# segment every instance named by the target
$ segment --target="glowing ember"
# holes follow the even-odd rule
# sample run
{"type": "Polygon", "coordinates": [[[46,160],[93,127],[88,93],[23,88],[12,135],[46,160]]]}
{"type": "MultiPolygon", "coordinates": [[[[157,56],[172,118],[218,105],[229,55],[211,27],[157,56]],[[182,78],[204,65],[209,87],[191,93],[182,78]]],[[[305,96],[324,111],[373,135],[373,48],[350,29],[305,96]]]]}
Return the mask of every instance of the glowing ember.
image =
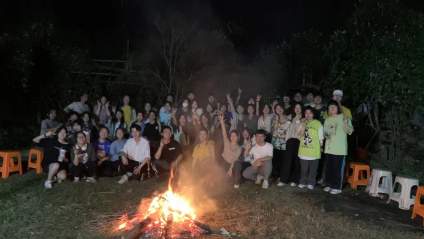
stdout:
{"type": "Polygon", "coordinates": [[[141,224],[147,222],[147,224],[142,226],[141,232],[139,232],[140,238],[183,238],[199,236],[200,234],[205,233],[205,229],[200,226],[201,224],[195,221],[196,217],[195,211],[191,206],[188,200],[174,192],[171,186],[173,175],[172,171],[168,186],[168,190],[165,192],[153,198],[147,210],[143,211],[139,211],[135,218],[129,219],[127,215],[122,216],[122,217],[117,228],[118,231],[128,231],[141,224]]]}

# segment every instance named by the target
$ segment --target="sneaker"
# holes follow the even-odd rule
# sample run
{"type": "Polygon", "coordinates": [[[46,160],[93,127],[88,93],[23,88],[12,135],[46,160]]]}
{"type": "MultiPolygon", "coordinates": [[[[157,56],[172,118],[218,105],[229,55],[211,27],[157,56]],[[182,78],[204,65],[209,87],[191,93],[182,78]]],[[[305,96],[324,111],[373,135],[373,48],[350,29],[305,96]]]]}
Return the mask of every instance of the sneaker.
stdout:
{"type": "Polygon", "coordinates": [[[80,181],[79,177],[74,177],[74,178],[73,182],[76,183],[78,183],[80,181]]]}
{"type": "Polygon", "coordinates": [[[267,189],[269,186],[268,180],[264,180],[262,184],[262,188],[265,189],[267,189]]]}
{"type": "Polygon", "coordinates": [[[234,189],[239,189],[239,184],[234,184],[234,189]]]}
{"type": "Polygon", "coordinates": [[[306,187],[306,185],[302,184],[298,184],[298,187],[302,189],[306,187]]]}
{"type": "Polygon", "coordinates": [[[264,178],[263,176],[258,174],[256,179],[255,184],[260,185],[258,184],[262,184],[261,183],[264,178]]]}
{"type": "Polygon", "coordinates": [[[297,186],[297,184],[293,182],[292,183],[291,181],[290,186],[293,187],[297,186]]]}
{"type": "Polygon", "coordinates": [[[307,185],[307,187],[309,190],[313,190],[314,188],[314,186],[312,185],[307,185]]]}
{"type": "Polygon", "coordinates": [[[86,182],[91,183],[96,183],[96,179],[93,177],[87,177],[86,182]]]}
{"type": "Polygon", "coordinates": [[[324,190],[323,188],[324,192],[330,192],[331,190],[331,188],[327,186],[326,188],[325,186],[324,190]]]}
{"type": "Polygon", "coordinates": [[[336,195],[341,193],[342,191],[343,190],[335,189],[331,189],[330,192],[330,194],[336,195]]]}
{"type": "Polygon", "coordinates": [[[278,187],[282,187],[286,185],[286,184],[282,182],[278,182],[277,185],[278,187]]]}
{"type": "Polygon", "coordinates": [[[50,180],[46,180],[44,183],[44,187],[47,189],[51,189],[52,187],[52,182],[50,180]]]}
{"type": "Polygon", "coordinates": [[[118,184],[123,184],[127,182],[128,182],[128,176],[127,175],[123,175],[119,181],[118,180],[118,184]]]}

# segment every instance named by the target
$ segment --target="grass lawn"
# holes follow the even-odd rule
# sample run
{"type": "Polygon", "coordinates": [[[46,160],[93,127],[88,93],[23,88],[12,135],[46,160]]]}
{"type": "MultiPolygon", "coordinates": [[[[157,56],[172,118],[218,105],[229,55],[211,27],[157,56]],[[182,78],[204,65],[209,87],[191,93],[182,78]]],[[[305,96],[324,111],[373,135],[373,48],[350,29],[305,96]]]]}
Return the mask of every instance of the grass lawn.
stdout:
{"type": "MultiPolygon", "coordinates": [[[[414,221],[410,220],[410,212],[400,210],[393,204],[386,205],[383,201],[370,198],[365,194],[347,190],[341,195],[331,196],[317,189],[312,192],[288,187],[278,188],[273,185],[266,191],[250,183],[246,183],[238,190],[231,190],[215,199],[218,210],[202,215],[199,220],[217,228],[223,228],[237,234],[239,238],[345,238],[424,238],[424,232],[420,226],[421,220],[414,221]]],[[[166,180],[153,179],[142,183],[133,181],[121,186],[116,183],[117,178],[102,178],[95,184],[65,182],[56,186],[51,190],[45,190],[42,186],[44,178],[31,172],[22,176],[14,175],[5,180],[0,180],[0,238],[111,238],[106,232],[109,226],[108,215],[117,215],[129,211],[134,211],[141,199],[166,186],[166,180]]]]}

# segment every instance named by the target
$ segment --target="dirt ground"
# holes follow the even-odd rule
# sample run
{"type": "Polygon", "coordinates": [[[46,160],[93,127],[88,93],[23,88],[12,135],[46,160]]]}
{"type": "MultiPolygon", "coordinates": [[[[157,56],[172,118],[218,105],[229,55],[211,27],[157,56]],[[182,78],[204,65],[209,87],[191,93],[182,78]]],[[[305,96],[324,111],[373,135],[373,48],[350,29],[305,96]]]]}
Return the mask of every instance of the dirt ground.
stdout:
{"type": "MultiPolygon", "coordinates": [[[[383,200],[372,198],[360,191],[345,190],[342,195],[332,196],[317,189],[310,191],[288,187],[278,188],[273,184],[267,191],[251,183],[244,183],[239,190],[230,190],[213,198],[218,209],[200,216],[199,220],[216,229],[223,228],[231,233],[233,238],[308,238],[312,239],[337,238],[424,238],[424,231],[421,226],[422,220],[410,220],[411,212],[398,209],[394,203],[388,204],[383,200]]],[[[125,185],[118,185],[115,178],[102,178],[95,184],[65,182],[56,186],[51,190],[46,190],[42,187],[43,177],[30,172],[22,176],[14,175],[5,180],[0,180],[0,238],[110,238],[108,231],[112,224],[112,218],[135,209],[142,198],[150,197],[154,191],[166,188],[166,180],[151,179],[145,182],[132,181],[125,185]]],[[[206,236],[203,238],[220,238],[217,236],[206,236]]]]}

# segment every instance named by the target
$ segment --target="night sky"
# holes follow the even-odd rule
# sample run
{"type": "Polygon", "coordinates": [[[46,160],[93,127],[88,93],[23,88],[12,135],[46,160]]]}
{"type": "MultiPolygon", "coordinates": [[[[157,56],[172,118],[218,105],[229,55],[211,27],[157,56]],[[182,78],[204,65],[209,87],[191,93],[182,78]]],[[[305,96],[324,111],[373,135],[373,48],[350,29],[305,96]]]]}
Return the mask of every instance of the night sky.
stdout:
{"type": "Polygon", "coordinates": [[[139,0],[63,0],[59,1],[49,0],[17,0],[0,2],[1,28],[7,31],[12,31],[19,25],[28,24],[31,20],[52,22],[59,29],[63,32],[68,41],[76,38],[75,43],[91,49],[93,57],[114,58],[121,56],[125,39],[144,36],[149,26],[149,21],[153,12],[179,11],[194,21],[207,17],[225,31],[239,51],[246,55],[254,55],[262,48],[268,45],[290,39],[290,36],[294,33],[312,29],[323,32],[330,32],[342,25],[350,15],[353,9],[353,0],[275,0],[271,1],[213,0],[180,0],[176,1],[152,0],[147,1],[139,0]]]}

